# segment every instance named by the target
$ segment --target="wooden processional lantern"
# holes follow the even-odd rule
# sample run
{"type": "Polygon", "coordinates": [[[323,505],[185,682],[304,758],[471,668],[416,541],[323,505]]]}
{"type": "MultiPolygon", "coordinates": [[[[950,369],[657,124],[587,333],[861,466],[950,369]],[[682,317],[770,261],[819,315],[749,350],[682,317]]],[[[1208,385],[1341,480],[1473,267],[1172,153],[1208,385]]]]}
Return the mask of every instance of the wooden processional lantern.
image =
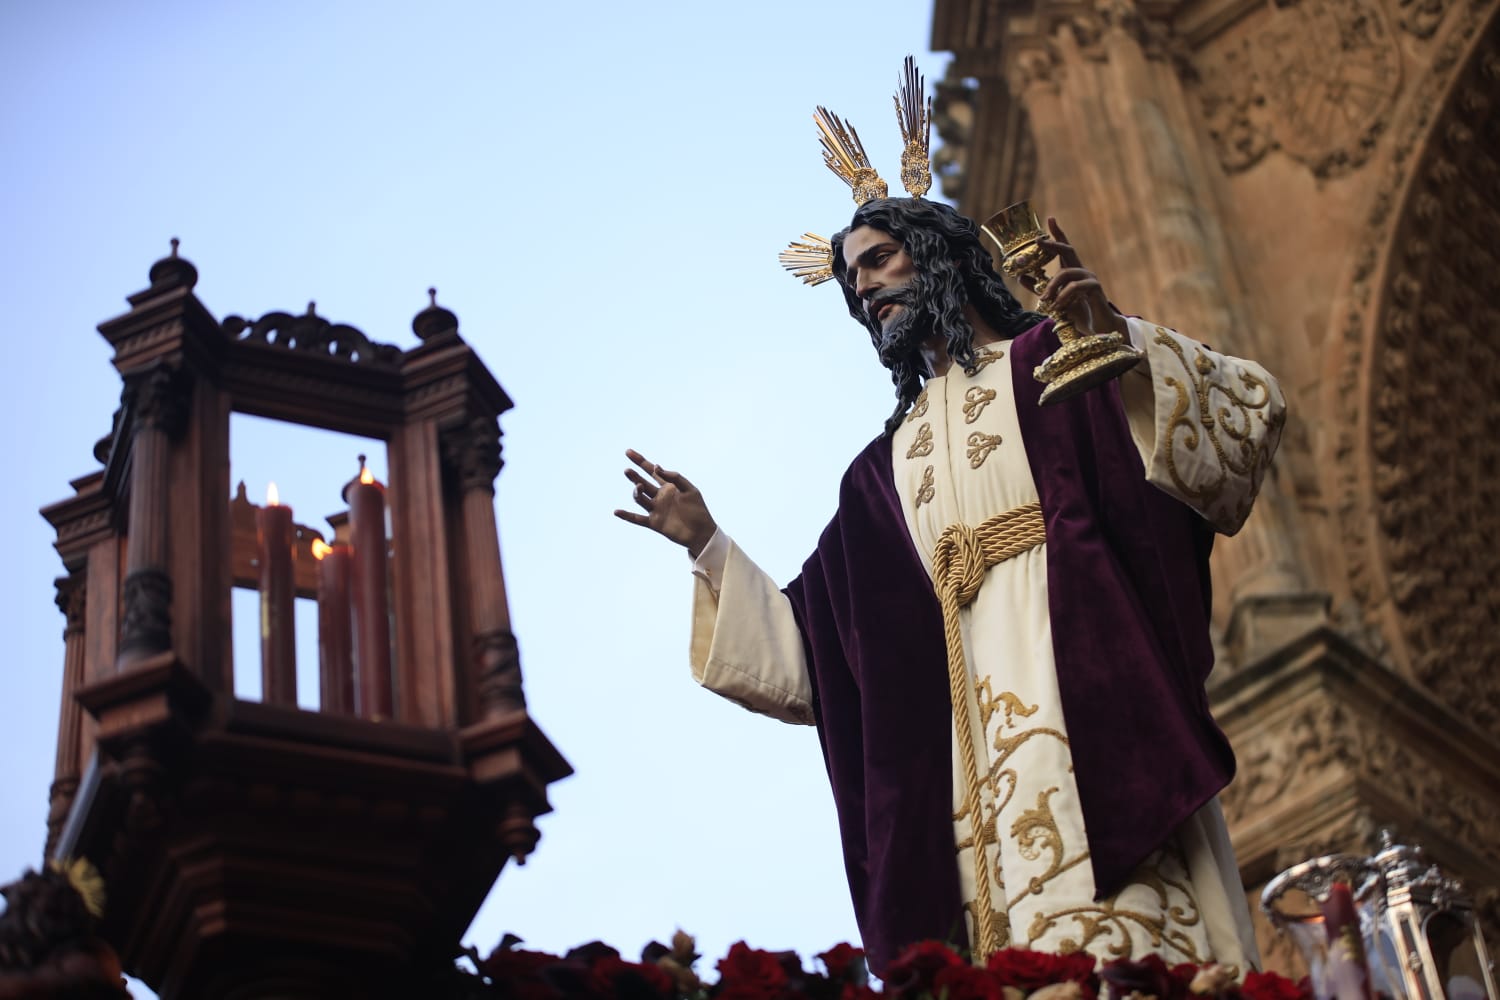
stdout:
{"type": "Polygon", "coordinates": [[[429,971],[451,964],[462,935],[508,858],[521,863],[536,844],[535,816],[548,811],[547,786],[572,771],[526,712],[516,645],[510,627],[492,498],[501,463],[498,418],[512,403],[435,300],[412,321],[420,344],[404,352],[308,312],[217,321],[193,294],[197,270],[177,253],[150,268],[150,287],[129,297],[131,311],[100,326],[125,386],[112,433],[94,449],[103,469],[73,481],[74,496],[46,509],[67,574],[56,583],[66,625],[61,721],[47,841],[49,857],[87,857],[102,871],[110,894],[102,930],[129,970],[164,996],[408,996],[429,971]],[[390,483],[355,480],[344,490],[350,516],[325,537],[293,522],[290,508],[230,494],[229,431],[233,411],[385,441],[390,483]],[[234,697],[229,598],[234,586],[260,589],[263,698],[257,703],[234,697]],[[297,708],[290,603],[296,596],[319,599],[320,711],[297,708]]]}

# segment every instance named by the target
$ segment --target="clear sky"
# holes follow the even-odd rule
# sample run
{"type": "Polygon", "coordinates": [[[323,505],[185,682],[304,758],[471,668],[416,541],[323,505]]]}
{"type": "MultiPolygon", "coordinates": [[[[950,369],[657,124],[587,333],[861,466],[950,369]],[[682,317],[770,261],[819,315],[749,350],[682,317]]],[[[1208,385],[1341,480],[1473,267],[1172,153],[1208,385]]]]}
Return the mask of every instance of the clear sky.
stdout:
{"type": "MultiPolygon", "coordinates": [[[[693,685],[686,666],[691,582],[683,551],[610,515],[629,500],[622,451],[632,446],[695,480],[721,523],[779,581],[792,578],[830,515],[844,465],[879,429],[894,402],[890,382],[831,284],[808,290],[778,269],[777,250],[806,229],[830,236],[854,210],[847,188],[821,166],[811,112],[821,102],[855,123],[881,173],[896,181],[900,143],[891,102],[903,56],[914,52],[932,84],[947,59],[927,53],[931,7],[911,0],[840,3],[362,3],[10,3],[0,6],[0,286],[8,376],[3,407],[3,633],[9,650],[0,683],[5,780],[0,785],[0,880],[40,862],[64,650],[51,581],[62,570],[38,507],[69,496],[68,480],[96,469],[91,445],[106,432],[121,389],[96,324],[122,312],[174,235],[201,273],[196,294],[217,317],[306,308],[405,348],[430,284],[518,405],[502,419],[505,464],[496,495],[503,557],[532,714],[578,771],[555,789],[534,860],[504,872],[466,938],[486,952],[507,930],[548,951],[602,938],[629,954],[684,927],[712,960],[736,940],[810,955],[855,935],[826,778],[813,732],[755,717],[693,685]]],[[[332,512],[360,445],[305,432],[272,433],[243,418],[234,423],[233,472],[259,501],[269,478],[305,523],[332,512]]]]}

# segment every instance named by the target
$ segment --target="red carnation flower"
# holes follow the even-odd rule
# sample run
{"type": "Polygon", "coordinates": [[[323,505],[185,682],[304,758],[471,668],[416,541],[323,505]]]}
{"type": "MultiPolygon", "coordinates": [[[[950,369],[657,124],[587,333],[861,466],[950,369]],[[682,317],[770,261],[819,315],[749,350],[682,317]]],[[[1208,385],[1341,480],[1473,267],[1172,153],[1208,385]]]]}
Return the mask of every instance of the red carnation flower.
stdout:
{"type": "Polygon", "coordinates": [[[479,970],[514,1000],[550,1000],[557,996],[557,992],[544,977],[544,972],[562,962],[558,956],[529,950],[502,947],[495,949],[484,961],[476,963],[479,970]]]}
{"type": "Polygon", "coordinates": [[[898,996],[914,996],[923,992],[932,992],[936,976],[942,969],[968,966],[946,943],[929,940],[915,943],[907,947],[886,969],[884,979],[889,991],[898,996]]]}
{"type": "Polygon", "coordinates": [[[781,994],[787,982],[787,972],[779,955],[767,951],[750,948],[743,940],[731,946],[728,956],[716,963],[721,979],[714,995],[721,1000],[769,1000],[781,994]]]}
{"type": "Polygon", "coordinates": [[[1107,963],[1099,969],[1099,977],[1111,987],[1111,997],[1115,1000],[1124,1000],[1134,993],[1155,997],[1159,1000],[1188,1000],[1190,982],[1197,968],[1190,965],[1169,969],[1161,957],[1154,953],[1148,953],[1139,960],[1120,959],[1107,963]]]}
{"type": "Polygon", "coordinates": [[[492,975],[496,972],[525,973],[535,972],[548,965],[561,961],[560,957],[548,953],[512,948],[496,948],[480,965],[483,971],[492,975]]]}
{"type": "Polygon", "coordinates": [[[1251,971],[1246,975],[1240,991],[1245,1000],[1312,1000],[1314,994],[1307,979],[1296,982],[1277,973],[1251,971]]]}
{"type": "Polygon", "coordinates": [[[1013,986],[1026,992],[1048,985],[1071,981],[1093,987],[1096,958],[1092,955],[1084,952],[1062,955],[1024,949],[1010,948],[993,953],[986,966],[1002,986],[1013,986]]]}
{"type": "Polygon", "coordinates": [[[816,956],[824,965],[830,978],[840,981],[848,980],[852,975],[857,977],[856,981],[863,982],[866,974],[863,949],[853,947],[847,943],[839,943],[832,948],[816,956]]]}
{"type": "Polygon", "coordinates": [[[965,964],[940,968],[934,976],[934,995],[946,996],[946,1000],[1004,1000],[1004,987],[990,971],[965,964]]]}
{"type": "Polygon", "coordinates": [[[617,957],[604,956],[593,963],[592,971],[608,996],[646,1000],[653,998],[664,998],[668,1000],[675,995],[673,977],[656,965],[629,962],[617,957]]]}

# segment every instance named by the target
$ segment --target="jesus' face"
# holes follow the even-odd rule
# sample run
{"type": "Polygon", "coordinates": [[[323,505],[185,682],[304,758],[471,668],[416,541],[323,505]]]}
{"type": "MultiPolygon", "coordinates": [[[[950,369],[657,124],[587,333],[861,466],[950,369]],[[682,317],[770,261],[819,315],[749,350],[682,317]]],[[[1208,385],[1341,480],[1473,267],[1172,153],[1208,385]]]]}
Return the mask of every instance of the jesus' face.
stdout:
{"type": "Polygon", "coordinates": [[[859,226],[849,232],[842,245],[843,281],[863,304],[863,322],[875,337],[882,361],[888,365],[892,360],[909,356],[933,331],[932,314],[920,272],[902,243],[888,233],[870,226],[859,226]]]}

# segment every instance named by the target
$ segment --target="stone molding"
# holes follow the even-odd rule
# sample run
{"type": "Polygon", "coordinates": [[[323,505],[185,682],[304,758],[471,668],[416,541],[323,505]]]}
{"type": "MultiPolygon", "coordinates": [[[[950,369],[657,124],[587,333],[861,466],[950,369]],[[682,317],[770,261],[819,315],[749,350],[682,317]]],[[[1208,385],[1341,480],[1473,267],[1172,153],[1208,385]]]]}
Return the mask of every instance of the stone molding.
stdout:
{"type": "Polygon", "coordinates": [[[1391,156],[1354,249],[1350,271],[1336,299],[1341,304],[1324,369],[1334,373],[1326,410],[1338,430],[1325,454],[1350,589],[1366,632],[1379,632],[1397,669],[1419,680],[1493,739],[1500,737],[1500,682],[1487,667],[1500,659],[1500,632],[1490,583],[1500,571],[1494,469],[1500,460],[1500,355],[1478,332],[1500,327],[1500,266],[1481,234],[1500,225],[1500,159],[1495,152],[1494,97],[1500,78],[1500,22],[1493,4],[1466,3],[1395,132],[1391,156]]]}
{"type": "Polygon", "coordinates": [[[1295,861],[1329,851],[1369,849],[1377,827],[1394,823],[1409,839],[1424,843],[1435,858],[1469,878],[1472,886],[1500,885],[1500,845],[1492,835],[1500,825],[1500,746],[1415,684],[1376,661],[1330,629],[1322,627],[1229,677],[1213,689],[1215,713],[1235,748],[1239,764],[1238,776],[1221,797],[1247,883],[1261,881],[1295,861]]]}

